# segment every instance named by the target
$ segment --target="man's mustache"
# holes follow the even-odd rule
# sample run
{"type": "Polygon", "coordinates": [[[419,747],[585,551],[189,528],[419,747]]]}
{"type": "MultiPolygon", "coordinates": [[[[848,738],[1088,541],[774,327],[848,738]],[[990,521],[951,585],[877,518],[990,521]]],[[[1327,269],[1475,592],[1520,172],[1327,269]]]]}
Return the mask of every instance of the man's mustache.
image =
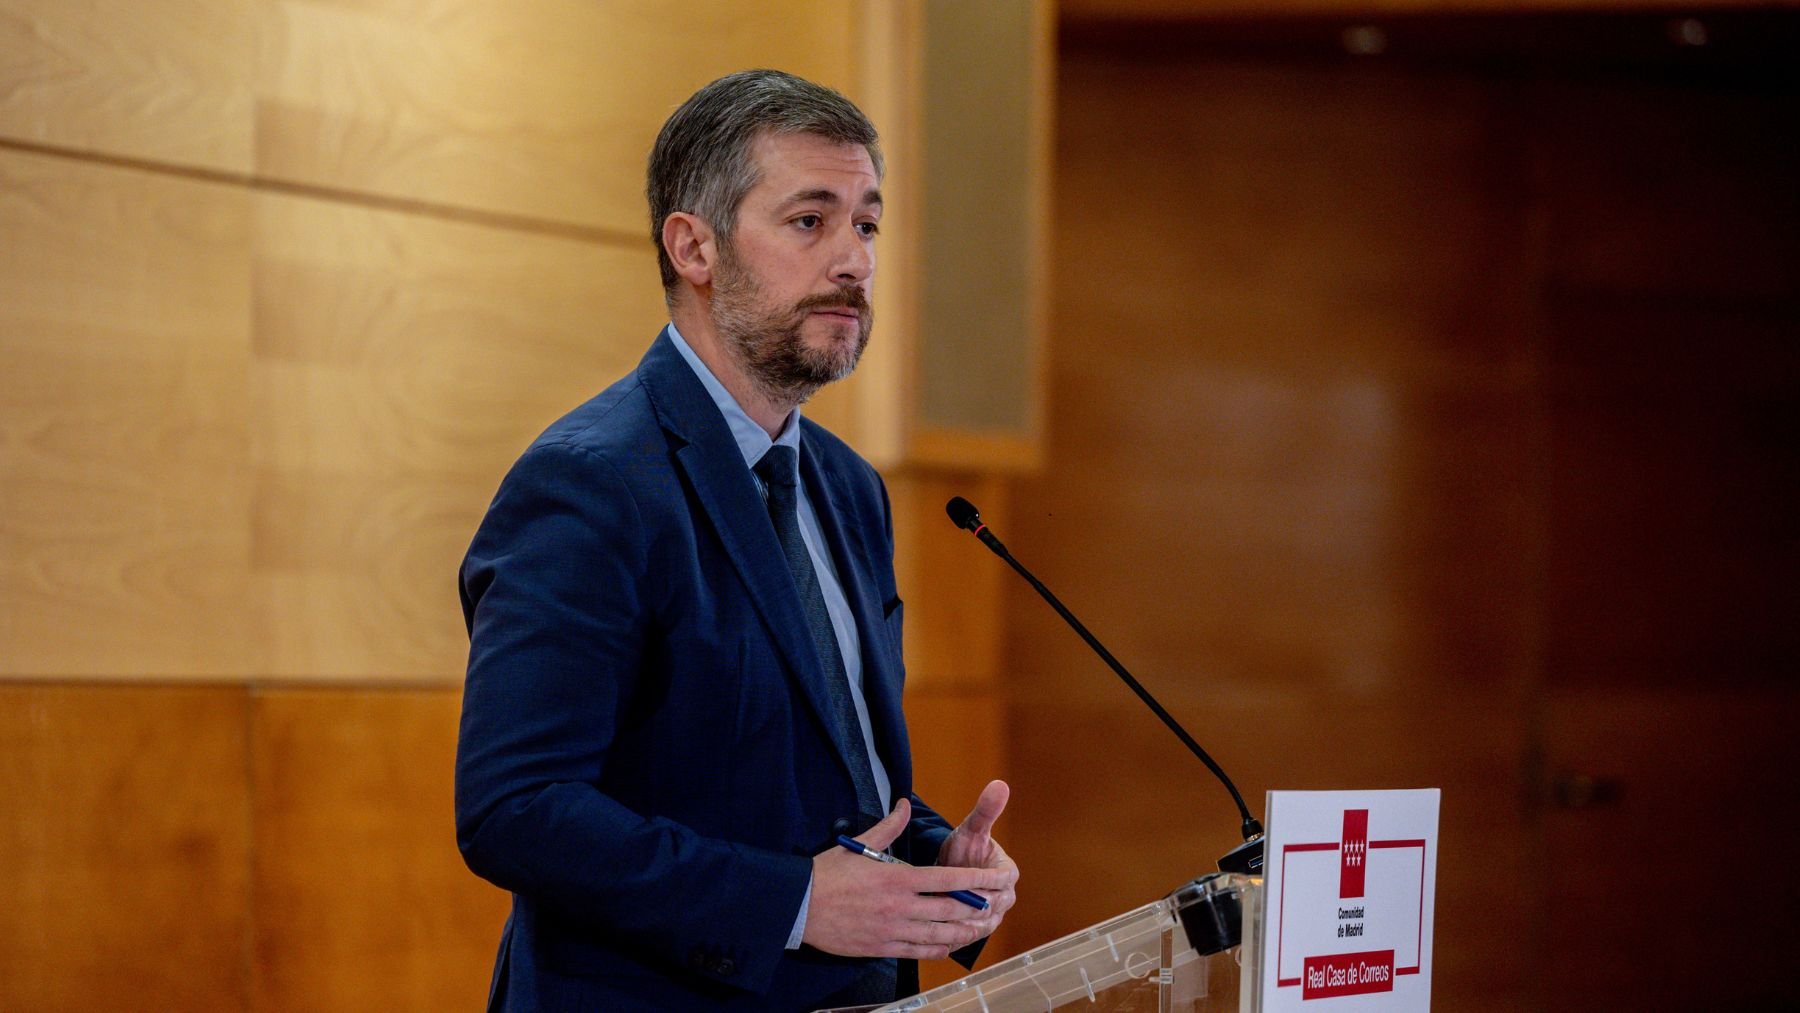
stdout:
{"type": "Polygon", "coordinates": [[[866,317],[870,308],[867,297],[860,288],[846,288],[833,293],[822,293],[806,297],[796,304],[796,312],[807,312],[823,309],[827,310],[836,309],[852,310],[866,317]]]}

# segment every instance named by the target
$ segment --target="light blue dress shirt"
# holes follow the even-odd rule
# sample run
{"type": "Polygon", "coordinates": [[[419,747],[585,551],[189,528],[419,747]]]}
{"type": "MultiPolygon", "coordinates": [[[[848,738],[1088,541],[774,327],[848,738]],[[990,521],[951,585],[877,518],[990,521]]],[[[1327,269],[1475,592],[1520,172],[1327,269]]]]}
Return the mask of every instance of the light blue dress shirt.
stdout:
{"type": "MultiPolygon", "coordinates": [[[[852,613],[805,484],[796,473],[798,525],[812,561],[839,646],[851,696],[871,764],[873,779],[885,812],[892,808],[891,783],[877,750],[863,689],[860,640],[852,613]]],[[[801,439],[800,412],[797,407],[790,413],[777,437],[773,439],[747,413],[687,343],[673,322],[667,328],[674,344],[720,410],[742,454],[747,469],[752,469],[770,448],[778,443],[794,449],[797,470],[801,439]]],[[[789,949],[799,947],[810,902],[810,881],[787,944],[789,949]]],[[[751,470],[751,477],[766,499],[766,491],[762,479],[751,470]]]]}

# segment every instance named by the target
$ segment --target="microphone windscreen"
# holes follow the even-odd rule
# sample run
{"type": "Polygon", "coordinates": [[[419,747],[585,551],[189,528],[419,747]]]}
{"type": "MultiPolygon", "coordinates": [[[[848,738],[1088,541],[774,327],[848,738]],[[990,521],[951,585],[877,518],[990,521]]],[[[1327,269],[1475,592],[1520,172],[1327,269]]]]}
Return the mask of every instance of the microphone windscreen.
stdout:
{"type": "Polygon", "coordinates": [[[981,524],[979,513],[973,504],[958,495],[950,499],[946,505],[946,511],[951,520],[959,527],[973,531],[981,524]]]}

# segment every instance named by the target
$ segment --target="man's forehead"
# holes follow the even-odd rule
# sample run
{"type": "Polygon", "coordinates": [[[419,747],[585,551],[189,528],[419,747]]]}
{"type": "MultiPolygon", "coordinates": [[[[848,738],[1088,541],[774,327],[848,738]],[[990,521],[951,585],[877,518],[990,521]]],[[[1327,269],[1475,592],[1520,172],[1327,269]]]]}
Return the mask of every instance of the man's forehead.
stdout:
{"type": "Polygon", "coordinates": [[[855,142],[841,142],[810,133],[765,133],[752,147],[759,178],[756,189],[763,190],[765,197],[786,202],[810,195],[810,199],[840,198],[847,193],[853,193],[858,203],[880,203],[879,179],[867,148],[855,142]]]}

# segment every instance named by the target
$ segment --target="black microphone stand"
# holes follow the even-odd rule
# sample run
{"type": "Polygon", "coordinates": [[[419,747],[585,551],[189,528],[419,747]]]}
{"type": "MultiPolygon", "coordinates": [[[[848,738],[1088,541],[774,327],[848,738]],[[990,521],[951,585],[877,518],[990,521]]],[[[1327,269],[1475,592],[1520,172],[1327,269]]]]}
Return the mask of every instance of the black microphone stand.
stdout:
{"type": "Polygon", "coordinates": [[[952,521],[971,532],[1026,580],[1108,665],[1114,672],[1218,779],[1228,791],[1240,814],[1243,842],[1220,859],[1218,865],[1221,871],[1260,875],[1264,864],[1263,828],[1250,812],[1237,788],[1219,765],[1039,579],[1013,557],[1003,544],[983,523],[976,508],[963,497],[955,497],[948,502],[946,510],[952,521]]]}

